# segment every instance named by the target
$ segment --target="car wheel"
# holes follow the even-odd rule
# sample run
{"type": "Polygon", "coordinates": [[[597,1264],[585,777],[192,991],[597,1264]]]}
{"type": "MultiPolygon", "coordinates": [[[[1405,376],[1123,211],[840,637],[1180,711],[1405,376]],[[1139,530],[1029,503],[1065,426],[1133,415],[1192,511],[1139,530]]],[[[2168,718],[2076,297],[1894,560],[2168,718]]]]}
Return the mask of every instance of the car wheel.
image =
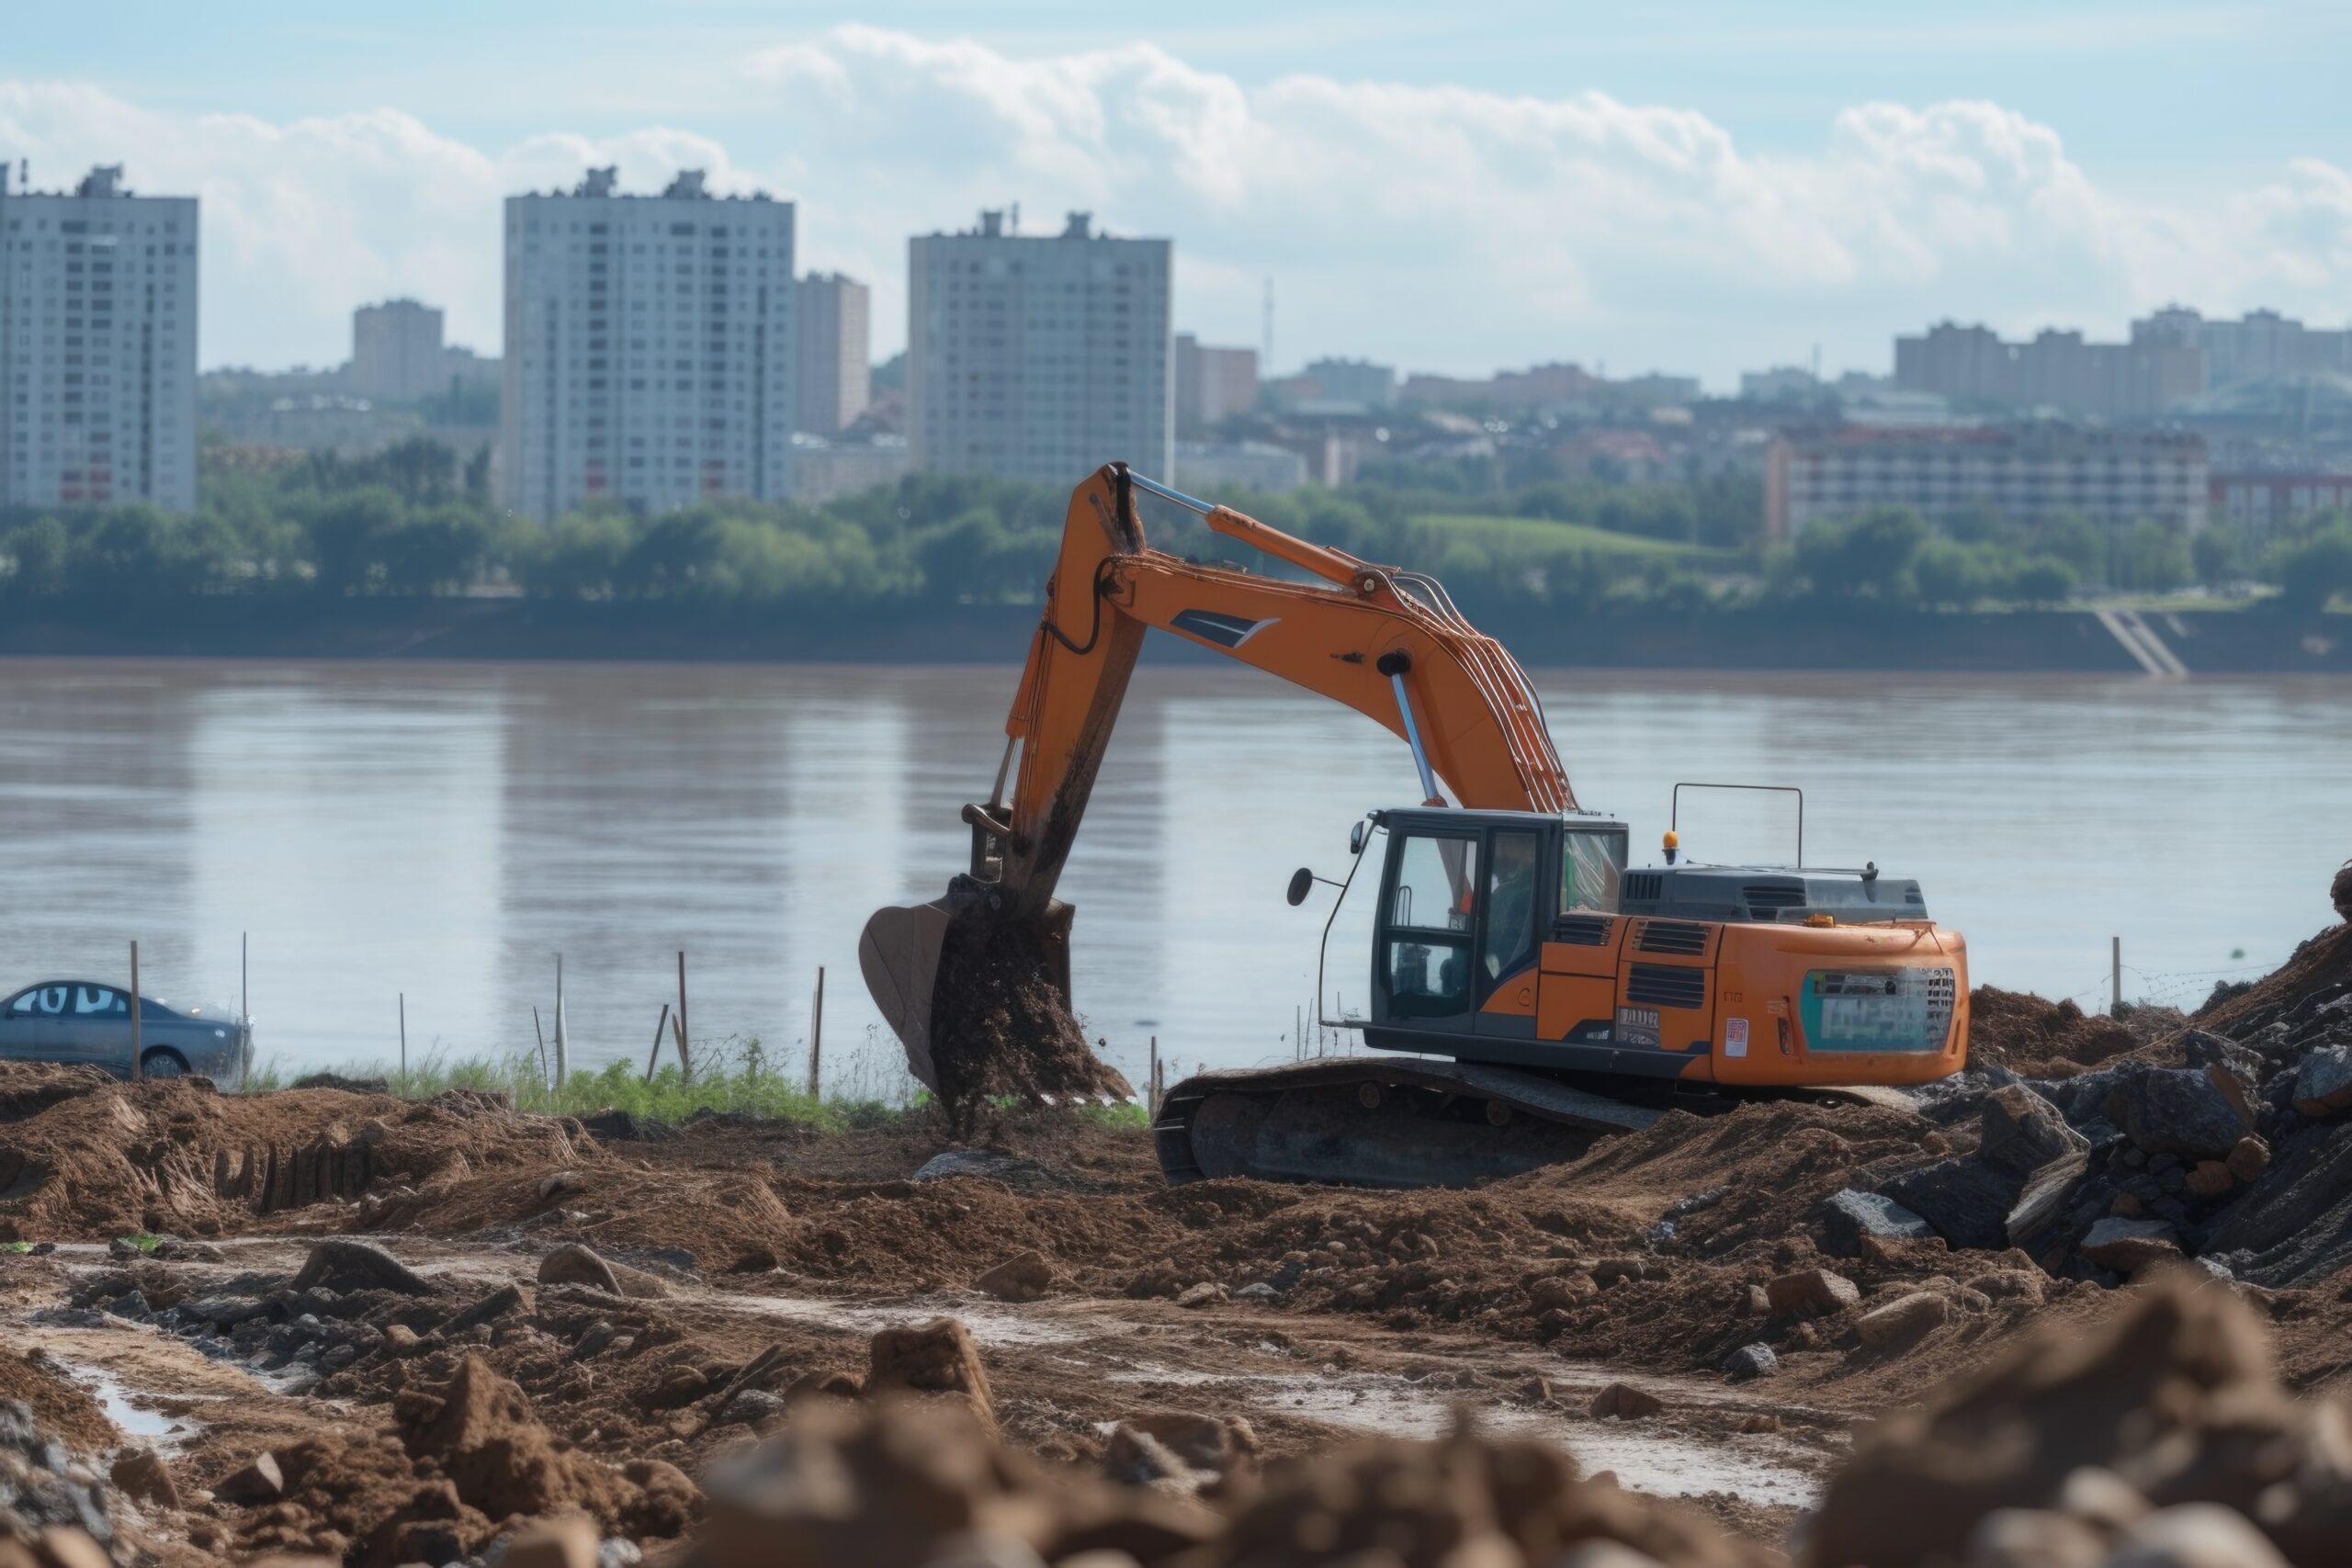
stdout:
{"type": "Polygon", "coordinates": [[[160,1048],[146,1052],[141,1055],[140,1064],[142,1077],[150,1078],[177,1077],[187,1073],[187,1064],[175,1052],[160,1048]]]}

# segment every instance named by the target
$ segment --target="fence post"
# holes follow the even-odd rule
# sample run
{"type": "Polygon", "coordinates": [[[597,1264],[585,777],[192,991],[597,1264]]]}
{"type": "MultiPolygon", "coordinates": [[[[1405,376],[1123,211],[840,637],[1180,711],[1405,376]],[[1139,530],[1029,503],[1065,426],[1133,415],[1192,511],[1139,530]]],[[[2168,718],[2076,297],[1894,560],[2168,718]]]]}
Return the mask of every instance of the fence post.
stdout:
{"type": "Polygon", "coordinates": [[[2111,937],[2111,1016],[2120,1010],[2121,1002],[2120,959],[2120,934],[2111,937]]]}
{"type": "Polygon", "coordinates": [[[554,1088],[560,1092],[566,1082],[568,1038],[563,976],[563,957],[560,952],[556,956],[556,991],[554,1030],[554,1088]]]}
{"type": "Polygon", "coordinates": [[[649,1055],[645,1077],[649,1083],[654,1074],[660,1045],[670,1022],[670,1003],[665,1000],[662,1007],[656,1032],[649,1055]]]}
{"type": "Polygon", "coordinates": [[[1161,1090],[1161,1070],[1157,1037],[1154,1033],[1149,1040],[1149,1062],[1147,1092],[1148,1110],[1155,1119],[1159,1111],[1161,1090]]]}
{"type": "Polygon", "coordinates": [[[130,991],[129,1008],[131,1022],[130,1080],[136,1082],[143,1080],[141,1021],[141,1014],[138,943],[134,939],[130,944],[130,991]]]}
{"type": "Polygon", "coordinates": [[[688,1031],[688,998],[686,977],[686,953],[682,950],[677,953],[678,994],[675,1016],[675,1035],[680,1055],[683,1079],[689,1085],[693,1079],[688,1031]]]}
{"type": "Polygon", "coordinates": [[[815,1100],[820,1098],[821,1039],[825,974],[824,965],[818,966],[813,1009],[808,1091],[810,1100],[815,1100]]]}
{"type": "Polygon", "coordinates": [[[400,1049],[400,1066],[403,1092],[407,1088],[406,1079],[408,1071],[405,1024],[404,992],[399,994],[400,1049]]]}

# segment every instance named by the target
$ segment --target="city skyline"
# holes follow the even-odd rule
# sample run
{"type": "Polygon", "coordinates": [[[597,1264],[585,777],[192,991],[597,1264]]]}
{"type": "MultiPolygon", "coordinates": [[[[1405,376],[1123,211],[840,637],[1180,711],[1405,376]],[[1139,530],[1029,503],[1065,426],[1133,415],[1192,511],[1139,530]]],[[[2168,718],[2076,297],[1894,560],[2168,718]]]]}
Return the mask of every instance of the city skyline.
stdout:
{"type": "Polygon", "coordinates": [[[723,5],[677,12],[674,27],[631,34],[597,8],[571,30],[528,6],[387,34],[299,26],[265,7],[221,32],[281,47],[270,73],[202,70],[219,40],[164,13],[99,72],[68,35],[34,17],[0,86],[0,150],[52,189],[95,162],[124,162],[134,190],[204,197],[206,366],[334,363],[357,302],[408,294],[447,309],[449,341],[493,349],[499,338],[497,212],[504,196],[572,185],[585,167],[616,163],[633,189],[705,166],[717,191],[767,190],[799,206],[805,266],[871,282],[877,357],[903,347],[905,241],[1018,202],[1038,227],[1083,208],[1110,231],[1175,239],[1174,326],[1211,344],[1259,346],[1265,279],[1276,292],[1273,375],[1329,355],[1453,374],[1554,360],[1696,373],[1722,391],[1741,369],[1799,361],[1885,372],[1891,336],[1947,315],[2015,335],[2051,321],[2116,337],[2130,318],[2177,300],[2222,316],[2266,305],[2326,327],[2343,324],[2352,267],[2352,186],[2335,111],[2241,85],[2249,51],[2278,57],[2288,74],[2345,23],[2334,9],[2245,28],[2210,14],[2158,6],[2052,22],[2001,6],[1966,25],[1880,18],[1860,51],[1816,7],[1770,32],[1703,6],[1686,56],[1626,21],[1580,17],[1581,52],[1534,49],[1548,75],[1418,13],[1376,8],[1360,28],[1254,25],[1216,6],[1179,29],[1114,23],[1080,34],[1015,10],[978,37],[923,25],[929,12],[876,13],[883,26],[820,28],[723,5]],[[536,21],[548,62],[495,105],[468,95],[482,44],[536,21]],[[2211,136],[2133,153],[2129,127],[2160,124],[2195,69],[2211,136]],[[615,39],[637,42],[637,90],[606,92],[615,39]],[[1724,40],[1744,28],[1752,69],[1732,72],[1724,40]]]}

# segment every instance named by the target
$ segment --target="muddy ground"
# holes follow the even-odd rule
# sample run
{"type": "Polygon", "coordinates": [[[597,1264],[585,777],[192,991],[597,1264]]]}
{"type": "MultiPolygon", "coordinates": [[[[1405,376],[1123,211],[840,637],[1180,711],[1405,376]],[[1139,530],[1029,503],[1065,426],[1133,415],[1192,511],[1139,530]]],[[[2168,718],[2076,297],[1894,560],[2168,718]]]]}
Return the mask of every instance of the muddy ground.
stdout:
{"type": "Polygon", "coordinates": [[[118,1489],[116,1558],[187,1562],[291,1549],[367,1564],[472,1560],[529,1518],[569,1510],[592,1517],[612,1567],[705,1528],[702,1487],[737,1453],[836,1395],[904,1389],[956,1405],[1018,1462],[1057,1474],[1139,1479],[1233,1521],[1255,1495],[1236,1477],[1328,1457],[1367,1437],[1437,1439],[1460,1428],[1563,1449],[1634,1493],[1681,1498],[1727,1545],[1672,1547],[1688,1562],[1775,1562],[1868,1433],[2043,1334],[2090,1345],[2143,1307],[2162,1266],[2195,1257],[2192,1293],[2222,1297],[2290,1395],[2315,1409],[2352,1384],[2352,1273],[2325,1238],[2352,1233],[2352,932],[2335,927],[2262,991],[2217,998],[2204,1015],[2092,1019],[2035,999],[1980,991],[1977,1059],[1969,1077],[1903,1105],[1761,1103],[1605,1141],[1582,1160],[1468,1191],[1390,1193],[1217,1180],[1168,1189],[1143,1133],[1047,1110],[1002,1118],[959,1145],[926,1120],[838,1135],[718,1115],[677,1127],[520,1116],[494,1098],[452,1093],[421,1104],[332,1089],[223,1097],[198,1080],[127,1086],[72,1069],[0,1068],[0,1238],[41,1250],[0,1254],[0,1392],[92,1468],[152,1446],[169,1486],[141,1470],[118,1489]],[[2010,1222],[2033,1245],[1955,1246],[1972,1213],[1856,1235],[1829,1213],[1854,1195],[1993,1190],[1998,1211],[2056,1171],[2063,1201],[2010,1222]],[[2263,1166],[2143,1149],[2194,1136],[2207,1089],[2236,1107],[2263,1166]],[[1148,1435],[1189,1416],[1222,1435],[1188,1469],[1148,1435]],[[2120,1215],[2135,1227],[2120,1251],[2095,1227],[2120,1215]]]}

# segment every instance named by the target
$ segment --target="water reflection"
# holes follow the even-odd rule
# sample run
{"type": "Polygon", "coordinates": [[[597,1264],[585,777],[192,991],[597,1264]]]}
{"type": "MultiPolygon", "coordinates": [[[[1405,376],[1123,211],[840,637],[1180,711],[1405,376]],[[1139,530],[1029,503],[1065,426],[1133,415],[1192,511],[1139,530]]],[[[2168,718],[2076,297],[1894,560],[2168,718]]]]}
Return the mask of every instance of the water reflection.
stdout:
{"type": "MultiPolygon", "coordinates": [[[[8,828],[0,986],[51,975],[117,976],[136,937],[151,991],[178,999],[233,1000],[240,932],[250,931],[263,1049],[293,1065],[390,1057],[403,991],[413,1053],[530,1050],[535,1004],[551,1022],[555,954],[563,953],[574,1061],[641,1060],[685,950],[696,1035],[754,1034],[786,1061],[805,1048],[817,967],[827,969],[826,1058],[844,1070],[876,1021],[855,975],[854,939],[872,906],[935,897],[967,855],[958,807],[989,791],[1014,670],[24,661],[0,663],[0,807],[8,828]]],[[[2219,975],[2273,964],[2326,919],[2325,874],[2341,857],[2342,779],[2352,775],[2352,698],[2342,681],[2202,682],[1996,678],[1706,677],[1550,672],[1538,677],[1555,735],[1587,805],[1627,818],[1646,859],[1679,778],[1802,784],[1808,859],[1920,876],[1936,910],[1969,932],[1977,978],[2098,999],[2111,934],[2124,937],[2128,993],[2194,1001],[2219,975]]],[[[1311,1012],[1326,891],[1294,911],[1280,892],[1297,863],[1337,875],[1354,818],[1417,794],[1402,746],[1360,717],[1242,671],[1148,667],[1141,672],[1062,889],[1075,904],[1078,1005],[1134,1077],[1153,1034],[1182,1066],[1285,1056],[1295,1010],[1311,1012]]],[[[1684,838],[1702,857],[1786,859],[1794,821],[1780,802],[1685,799],[1684,838]]],[[[1363,1001],[1362,894],[1336,927],[1326,1000],[1363,1001]]]]}

